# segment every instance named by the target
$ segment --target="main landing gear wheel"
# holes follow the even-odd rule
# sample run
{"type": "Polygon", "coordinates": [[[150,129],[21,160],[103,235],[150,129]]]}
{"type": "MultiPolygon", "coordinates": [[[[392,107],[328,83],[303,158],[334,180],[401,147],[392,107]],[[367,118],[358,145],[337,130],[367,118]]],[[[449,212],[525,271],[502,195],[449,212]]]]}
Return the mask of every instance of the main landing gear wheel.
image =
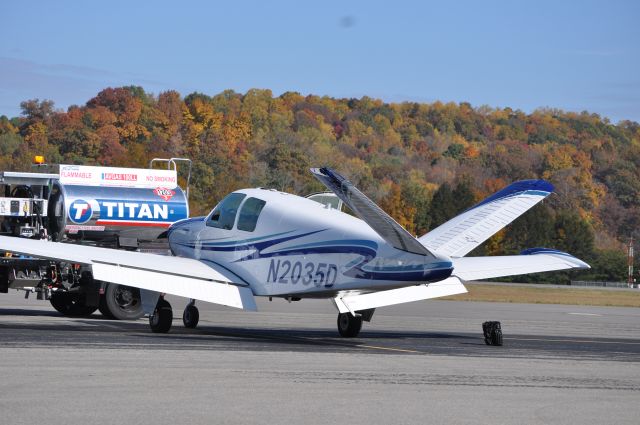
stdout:
{"type": "Polygon", "coordinates": [[[362,325],[362,315],[354,316],[350,313],[342,313],[338,315],[337,324],[339,332],[342,337],[356,337],[359,333],[361,329],[362,325]]]}
{"type": "Polygon", "coordinates": [[[149,317],[149,322],[152,332],[157,333],[167,333],[170,329],[172,324],[173,316],[171,305],[167,301],[162,298],[160,298],[153,313],[149,317]]]}
{"type": "Polygon", "coordinates": [[[185,308],[183,314],[183,323],[186,328],[192,328],[190,329],[196,328],[199,321],[199,310],[192,301],[185,308]]]}

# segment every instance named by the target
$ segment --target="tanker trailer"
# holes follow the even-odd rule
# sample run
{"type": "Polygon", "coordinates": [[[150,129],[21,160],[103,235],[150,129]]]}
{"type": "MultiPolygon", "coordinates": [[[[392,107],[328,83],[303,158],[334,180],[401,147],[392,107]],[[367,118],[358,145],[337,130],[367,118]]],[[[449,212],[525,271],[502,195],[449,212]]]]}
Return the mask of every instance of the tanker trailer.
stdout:
{"type": "MultiPolygon", "coordinates": [[[[176,183],[175,172],[167,174],[167,170],[152,170],[120,169],[101,167],[61,166],[59,180],[54,182],[50,191],[48,209],[48,233],[53,241],[86,244],[111,248],[136,250],[146,243],[154,242],[174,222],[188,217],[188,204],[186,194],[176,183]],[[98,175],[100,179],[87,178],[98,175]],[[78,176],[85,177],[78,181],[78,176]]],[[[135,319],[141,317],[143,313],[138,289],[125,286],[99,282],[98,287],[98,308],[105,317],[119,319],[135,319]]],[[[55,308],[63,312],[71,295],[53,293],[51,301],[55,308]],[[62,309],[57,306],[58,297],[62,297],[62,309]]],[[[95,303],[95,293],[86,293],[84,302],[95,303]]],[[[85,284],[87,288],[93,287],[85,284]]]]}
{"type": "MultiPolygon", "coordinates": [[[[50,238],[55,241],[89,245],[120,249],[137,250],[158,241],[158,237],[172,224],[189,216],[188,187],[186,192],[178,185],[176,159],[154,160],[151,164],[160,161],[167,163],[167,170],[150,169],[81,166],[75,165],[60,165],[59,179],[52,182],[49,195],[47,229],[50,238]]],[[[51,304],[62,314],[69,310],[69,304],[96,305],[105,317],[117,319],[137,319],[143,315],[139,289],[125,286],[94,281],[89,270],[81,270],[76,273],[78,283],[66,290],[51,292],[51,304]],[[74,288],[80,291],[80,300],[73,293],[74,288]]],[[[168,247],[164,244],[164,252],[169,254],[168,247]]],[[[187,160],[190,174],[191,162],[187,160]]]]}
{"type": "Polygon", "coordinates": [[[174,222],[188,217],[188,204],[185,192],[179,187],[170,188],[112,187],[77,185],[69,185],[55,180],[50,193],[47,214],[49,218],[48,232],[52,240],[64,242],[87,243],[98,246],[123,249],[136,249],[146,242],[153,242],[174,222]]]}

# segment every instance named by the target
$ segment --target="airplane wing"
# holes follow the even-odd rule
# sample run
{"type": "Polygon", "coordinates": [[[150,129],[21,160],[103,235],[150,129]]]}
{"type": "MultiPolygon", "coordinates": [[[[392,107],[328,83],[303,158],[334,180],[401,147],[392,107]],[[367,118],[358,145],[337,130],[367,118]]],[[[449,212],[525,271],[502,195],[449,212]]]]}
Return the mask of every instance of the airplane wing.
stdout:
{"type": "Polygon", "coordinates": [[[553,192],[553,187],[550,183],[543,180],[524,180],[513,183],[473,207],[417,239],[433,252],[451,257],[463,257],[486,240],[553,192]]]}
{"type": "Polygon", "coordinates": [[[365,195],[361,192],[348,180],[333,170],[325,167],[326,168],[312,168],[311,171],[316,178],[332,191],[347,205],[353,210],[356,215],[364,221],[386,241],[391,245],[398,249],[417,254],[435,258],[432,252],[428,249],[365,195]]]}
{"type": "Polygon", "coordinates": [[[365,293],[349,292],[339,293],[333,300],[340,313],[354,312],[380,307],[459,294],[468,292],[461,281],[474,280],[532,273],[570,269],[586,269],[590,268],[588,264],[569,254],[556,250],[541,248],[536,248],[523,251],[520,255],[508,256],[452,258],[454,268],[452,276],[442,281],[426,284],[422,284],[395,289],[365,293]]]}
{"type": "Polygon", "coordinates": [[[257,309],[251,289],[235,275],[214,263],[206,263],[192,259],[135,252],[64,243],[0,236],[0,250],[46,259],[82,264],[91,266],[95,279],[157,292],[170,294],[253,311],[257,309]]]}
{"type": "Polygon", "coordinates": [[[576,257],[561,251],[542,248],[536,248],[523,251],[520,255],[506,256],[474,257],[452,258],[454,269],[452,275],[466,281],[542,272],[572,269],[590,269],[589,265],[576,257]]]}
{"type": "Polygon", "coordinates": [[[468,292],[458,277],[450,277],[445,280],[428,284],[423,284],[395,289],[379,291],[369,293],[355,294],[349,292],[336,296],[333,300],[340,313],[345,313],[349,312],[353,314],[357,311],[398,304],[429,299],[459,294],[468,292]]]}

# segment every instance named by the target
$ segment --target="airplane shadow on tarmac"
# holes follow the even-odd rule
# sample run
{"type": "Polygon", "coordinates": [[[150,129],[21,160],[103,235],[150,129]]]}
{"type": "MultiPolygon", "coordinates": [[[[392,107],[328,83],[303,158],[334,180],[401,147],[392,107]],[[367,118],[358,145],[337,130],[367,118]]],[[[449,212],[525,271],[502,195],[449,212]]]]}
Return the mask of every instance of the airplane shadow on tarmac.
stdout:
{"type": "MultiPolygon", "coordinates": [[[[300,329],[275,329],[251,327],[241,327],[231,326],[227,327],[199,325],[197,329],[188,329],[183,327],[179,319],[175,318],[171,331],[167,334],[177,339],[179,335],[196,335],[201,337],[225,335],[239,337],[303,338],[303,342],[318,338],[337,339],[341,341],[347,341],[354,340],[339,337],[336,330],[300,329]]],[[[151,334],[146,318],[133,321],[124,321],[109,319],[97,313],[88,316],[78,317],[67,317],[55,311],[9,308],[0,308],[0,317],[5,316],[48,317],[64,318],[80,324],[85,324],[99,325],[101,321],[109,325],[103,330],[113,332],[115,326],[127,331],[138,330],[142,332],[149,332],[149,336],[157,336],[162,334],[151,334]]],[[[433,332],[410,332],[363,330],[356,340],[365,339],[383,339],[387,340],[412,338],[427,339],[478,339],[478,336],[433,332]]],[[[73,328],[73,324],[66,324],[55,327],[70,331],[86,331],[84,327],[73,328]]],[[[99,330],[93,326],[92,331],[99,330]]]]}
{"type": "Polygon", "coordinates": [[[352,352],[386,354],[425,354],[455,356],[542,358],[556,358],[580,360],[635,361],[640,357],[640,339],[564,336],[530,335],[505,334],[503,347],[485,346],[482,333],[461,333],[375,330],[370,328],[363,330],[358,338],[341,338],[334,329],[306,329],[302,326],[294,329],[290,329],[235,325],[231,326],[209,326],[202,324],[196,329],[188,329],[182,326],[180,319],[175,319],[171,331],[167,334],[151,333],[146,319],[128,321],[106,320],[98,313],[86,318],[67,318],[54,311],[46,311],[15,308],[0,309],[0,339],[6,344],[17,346],[32,346],[36,345],[96,347],[125,349],[129,348],[183,350],[264,351],[325,352],[352,352]],[[64,321],[48,320],[49,317],[65,318],[64,321]],[[11,320],[2,320],[2,316],[10,316],[11,320]],[[25,319],[16,321],[19,316],[25,319]]]}
{"type": "Polygon", "coordinates": [[[44,316],[63,317],[61,314],[55,311],[48,311],[28,309],[10,308],[0,308],[0,317],[5,316],[24,316],[33,317],[44,316]]]}

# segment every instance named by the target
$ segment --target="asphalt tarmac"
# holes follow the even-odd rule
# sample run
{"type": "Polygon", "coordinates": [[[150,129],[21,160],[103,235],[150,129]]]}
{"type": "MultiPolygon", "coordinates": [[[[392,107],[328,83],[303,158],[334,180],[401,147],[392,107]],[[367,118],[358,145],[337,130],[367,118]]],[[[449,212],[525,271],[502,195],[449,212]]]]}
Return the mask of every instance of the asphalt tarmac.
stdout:
{"type": "Polygon", "coordinates": [[[172,332],[162,335],[150,333],[146,319],[130,322],[103,320],[98,312],[89,318],[71,319],[60,316],[44,301],[24,300],[19,293],[0,294],[0,424],[61,424],[176,423],[307,424],[344,423],[567,424],[639,423],[640,411],[640,310],[631,308],[429,301],[379,309],[357,339],[344,339],[337,336],[335,310],[329,301],[259,301],[259,313],[250,313],[199,303],[201,322],[196,330],[185,329],[180,322],[185,300],[170,298],[175,314],[172,332]],[[503,347],[485,346],[480,325],[485,320],[501,320],[504,334],[503,347]]]}

